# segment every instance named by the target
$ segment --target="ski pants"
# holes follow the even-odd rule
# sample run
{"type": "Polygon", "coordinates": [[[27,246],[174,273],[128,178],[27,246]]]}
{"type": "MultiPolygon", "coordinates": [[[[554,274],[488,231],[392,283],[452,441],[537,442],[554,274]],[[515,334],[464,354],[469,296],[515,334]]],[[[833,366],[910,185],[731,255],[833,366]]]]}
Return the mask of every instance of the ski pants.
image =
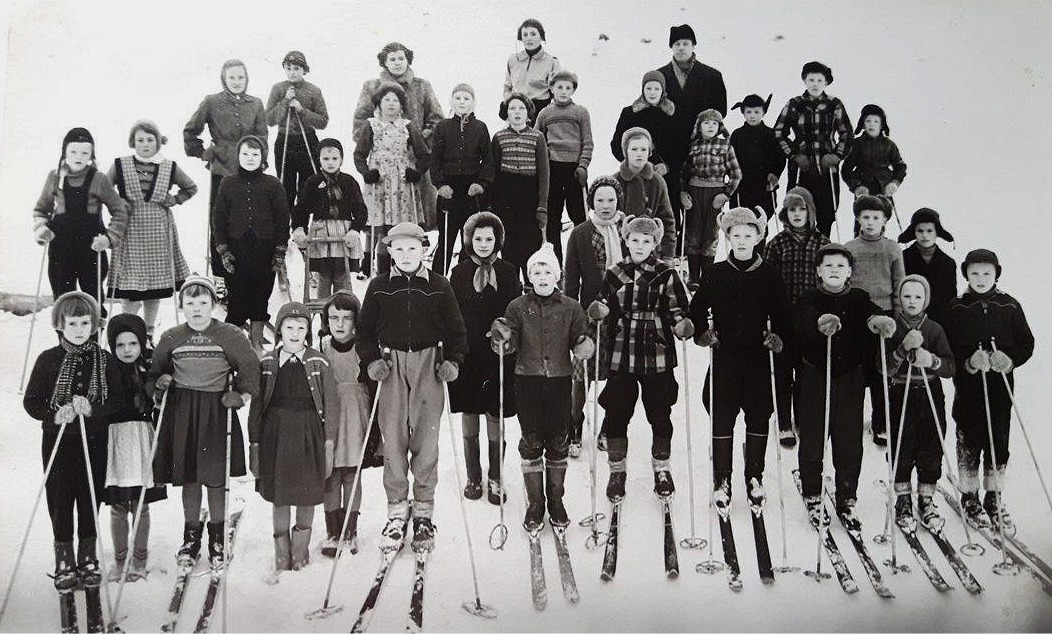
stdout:
{"type": "Polygon", "coordinates": [[[746,429],[745,446],[745,481],[753,477],[762,478],[765,465],[765,457],[769,423],[773,408],[770,390],[769,361],[766,347],[759,346],[753,349],[738,349],[731,351],[713,350],[714,367],[707,372],[703,389],[702,401],[712,420],[713,466],[714,482],[719,483],[729,480],[732,472],[733,440],[735,423],[739,412],[744,412],[746,429]],[[716,407],[709,403],[710,385],[716,407]]]}
{"type": "Polygon", "coordinates": [[[976,492],[979,488],[979,468],[982,461],[984,475],[983,488],[988,491],[1001,489],[1000,482],[1004,475],[1009,458],[1009,437],[1011,418],[1011,401],[1001,377],[995,372],[988,372],[987,376],[990,410],[990,424],[987,423],[985,402],[982,397],[979,376],[962,378],[958,381],[953,412],[957,427],[957,458],[962,492],[976,492]],[[996,456],[996,472],[990,446],[991,428],[993,439],[993,451],[996,456]],[[980,394],[972,394],[973,389],[980,394]]]}
{"type": "Polygon", "coordinates": [[[549,161],[549,191],[547,203],[548,220],[546,227],[546,238],[553,246],[557,256],[562,263],[563,255],[561,235],[562,231],[562,220],[564,204],[569,217],[575,226],[585,221],[584,189],[576,179],[575,171],[578,166],[577,162],[549,161]]]}
{"type": "Polygon", "coordinates": [[[539,461],[543,455],[548,461],[565,461],[568,454],[568,436],[570,421],[571,389],[571,376],[554,377],[515,375],[516,400],[518,408],[518,419],[521,429],[521,437],[518,449],[522,462],[539,461]]]}
{"type": "Polygon", "coordinates": [[[790,339],[783,335],[785,345],[782,352],[774,355],[774,367],[776,387],[778,420],[779,431],[795,430],[801,416],[801,403],[799,377],[800,372],[801,358],[798,350],[790,339]]]}
{"type": "MultiPolygon", "coordinates": [[[[68,424],[62,438],[51,470],[45,484],[46,497],[55,542],[72,542],[74,533],[74,514],[76,514],[77,536],[81,539],[95,539],[97,532],[94,517],[95,509],[92,504],[81,436],[76,421],[68,424]]],[[[87,441],[96,496],[100,496],[104,493],[108,439],[107,432],[88,432],[87,441]]],[[[57,432],[44,434],[42,442],[42,463],[46,467],[48,459],[57,439],[57,432]]]]}
{"type": "Polygon", "coordinates": [[[941,462],[943,454],[939,437],[945,434],[946,421],[944,396],[939,379],[930,378],[929,382],[938,418],[934,418],[924,385],[920,383],[913,383],[908,387],[903,383],[896,383],[890,386],[890,402],[891,408],[889,445],[893,462],[897,460],[895,479],[896,485],[903,484],[909,489],[913,471],[917,471],[918,491],[931,496],[941,475],[941,462]],[[899,422],[905,398],[905,423],[899,432],[899,422]],[[901,432],[901,449],[896,452],[896,446],[901,432]]]}
{"type": "Polygon", "coordinates": [[[309,145],[305,145],[303,135],[298,131],[288,135],[279,131],[276,137],[274,145],[274,163],[277,175],[282,182],[290,210],[294,208],[298,193],[307,179],[316,172],[319,151],[317,135],[313,129],[306,129],[305,134],[309,145]]]}
{"type": "Polygon", "coordinates": [[[268,305],[275,281],[275,273],[273,269],[273,258],[275,251],[275,242],[268,240],[258,240],[254,233],[249,232],[241,237],[230,241],[229,248],[234,257],[234,272],[228,279],[228,312],[225,322],[241,327],[246,320],[259,321],[269,321],[268,305]]]}
{"type": "MultiPolygon", "coordinates": [[[[801,172],[794,162],[790,160],[788,187],[802,186],[812,194],[816,208],[817,229],[823,234],[832,239],[832,228],[836,220],[836,210],[839,204],[840,186],[839,180],[835,173],[826,168],[813,165],[811,170],[801,172]]],[[[838,236],[837,241],[846,242],[849,236],[838,236]]]]}
{"type": "Polygon", "coordinates": [[[688,184],[685,189],[690,195],[692,202],[691,208],[685,212],[685,254],[691,256],[701,256],[712,258],[716,256],[718,238],[717,215],[721,212],[712,206],[716,196],[725,192],[723,187],[700,187],[688,184]]]}
{"type": "Polygon", "coordinates": [[[627,444],[627,429],[634,412],[637,400],[641,392],[644,410],[653,433],[652,458],[658,460],[668,460],[670,456],[670,443],[673,433],[671,409],[678,399],[678,384],[671,369],[662,372],[647,374],[639,374],[611,371],[605,387],[599,397],[599,404],[605,409],[603,427],[609,439],[621,439],[627,444]]]}
{"type": "MultiPolygon", "coordinates": [[[[87,233],[72,231],[68,233],[58,234],[48,245],[48,277],[53,296],[57,298],[64,293],[74,291],[78,288],[98,301],[100,291],[98,287],[99,271],[99,254],[89,246],[96,233],[87,233]]],[[[108,273],[108,262],[107,255],[104,251],[101,255],[101,277],[104,281],[108,273]]],[[[107,316],[105,301],[100,304],[101,316],[107,316]]]]}
{"type": "MultiPolygon", "coordinates": [[[[835,489],[838,500],[856,498],[862,459],[862,412],[864,380],[864,371],[862,365],[839,374],[834,374],[831,379],[829,437],[832,447],[835,489]]],[[[825,369],[812,365],[805,360],[802,364],[800,376],[802,408],[803,415],[799,421],[799,466],[803,496],[819,496],[822,490],[823,465],[825,441],[823,437],[825,402],[825,369]]]]}

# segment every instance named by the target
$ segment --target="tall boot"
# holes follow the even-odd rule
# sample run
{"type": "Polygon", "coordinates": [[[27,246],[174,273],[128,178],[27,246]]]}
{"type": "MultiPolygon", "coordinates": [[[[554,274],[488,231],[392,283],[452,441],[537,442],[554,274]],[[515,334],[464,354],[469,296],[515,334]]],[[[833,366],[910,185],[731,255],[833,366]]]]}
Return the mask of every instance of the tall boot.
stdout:
{"type": "Polygon", "coordinates": [[[765,459],[767,444],[767,434],[756,434],[747,432],[745,440],[744,453],[744,473],[746,482],[755,477],[762,480],[765,468],[765,459]]]}
{"type": "Polygon", "coordinates": [[[309,545],[312,531],[312,527],[306,527],[294,526],[291,535],[291,570],[299,570],[305,567],[309,564],[309,545]]]}
{"type": "Polygon", "coordinates": [[[713,469],[714,483],[719,483],[723,481],[729,481],[732,473],[733,451],[733,437],[721,438],[712,438],[713,452],[713,469]]]}
{"type": "Polygon", "coordinates": [[[546,460],[545,470],[546,480],[546,489],[549,520],[554,527],[566,527],[570,522],[563,501],[565,480],[567,464],[565,458],[561,460],[546,460]]]}
{"type": "Polygon", "coordinates": [[[325,511],[326,537],[321,549],[321,554],[326,557],[335,557],[337,551],[338,543],[340,537],[339,533],[342,527],[343,519],[346,514],[346,508],[340,508],[333,511],[325,511]]]}
{"type": "Polygon", "coordinates": [[[210,564],[213,568],[221,566],[225,563],[224,550],[225,542],[224,538],[225,526],[225,521],[207,523],[209,559],[210,564]]]}
{"type": "Polygon", "coordinates": [[[626,471],[626,461],[628,442],[627,438],[608,438],[607,456],[610,474],[606,492],[608,499],[612,502],[617,502],[623,499],[626,494],[625,488],[627,476],[626,471]]]}
{"type": "Polygon", "coordinates": [[[54,582],[55,586],[60,592],[67,591],[72,591],[77,586],[77,568],[75,560],[75,556],[72,542],[58,542],[54,542],[55,562],[55,567],[54,582]]]}
{"type": "Polygon", "coordinates": [[[99,570],[99,564],[96,553],[97,537],[79,538],[77,549],[77,571],[80,583],[86,587],[98,586],[101,581],[99,570]]]}
{"type": "Polygon", "coordinates": [[[532,460],[522,460],[522,466],[524,483],[527,494],[527,507],[524,522],[525,530],[532,532],[542,528],[545,509],[544,475],[541,458],[532,460]]]}
{"type": "Polygon", "coordinates": [[[688,283],[696,285],[700,282],[702,267],[702,256],[698,255],[687,255],[688,275],[688,283]]]}
{"type": "Polygon", "coordinates": [[[477,500],[481,498],[482,494],[482,472],[480,460],[480,442],[478,436],[464,436],[463,439],[465,455],[465,462],[467,478],[467,482],[464,489],[464,497],[471,500],[477,500]]]}
{"type": "Polygon", "coordinates": [[[291,569],[290,542],[290,537],[287,531],[286,532],[274,534],[275,564],[275,572],[286,571],[291,569]]]}
{"type": "Polygon", "coordinates": [[[489,502],[494,505],[498,505],[507,498],[502,486],[501,473],[500,467],[502,458],[501,440],[490,440],[488,443],[488,459],[489,463],[488,472],[488,490],[487,497],[489,502]]]}
{"type": "Polygon", "coordinates": [[[180,565],[194,564],[199,557],[201,545],[203,524],[200,521],[184,523],[184,532],[183,543],[177,554],[177,559],[180,565]]]}

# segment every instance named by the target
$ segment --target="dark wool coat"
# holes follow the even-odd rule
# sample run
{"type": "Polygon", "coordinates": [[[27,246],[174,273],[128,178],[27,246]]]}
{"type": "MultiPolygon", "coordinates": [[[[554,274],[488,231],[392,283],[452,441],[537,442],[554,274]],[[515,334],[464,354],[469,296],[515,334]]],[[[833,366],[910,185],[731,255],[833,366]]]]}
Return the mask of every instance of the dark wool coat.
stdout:
{"type": "Polygon", "coordinates": [[[730,141],[742,172],[741,188],[766,188],[768,174],[781,175],[786,165],[786,159],[771,128],[761,121],[757,126],[746,124],[731,132],[730,141]]]}
{"type": "Polygon", "coordinates": [[[343,172],[338,172],[335,177],[340,187],[342,195],[336,204],[338,216],[331,216],[325,175],[318,173],[307,178],[300,192],[295,209],[291,213],[291,225],[293,229],[302,228],[306,231],[311,221],[332,219],[349,221],[352,229],[359,231],[364,231],[367,217],[367,210],[360,186],[352,176],[343,172]]]}
{"type": "Polygon", "coordinates": [[[676,245],[677,241],[676,224],[670,201],[668,188],[663,177],[653,171],[653,166],[648,163],[638,173],[633,174],[626,162],[622,162],[618,171],[614,176],[621,186],[624,194],[623,209],[625,216],[646,216],[660,220],[665,228],[657,254],[662,258],[676,258],[676,245]]]}
{"type": "Polygon", "coordinates": [[[606,269],[597,265],[595,248],[592,241],[595,227],[591,220],[586,220],[571,231],[567,244],[564,278],[565,293],[570,297],[577,299],[585,309],[598,296],[606,269]]]}
{"type": "MultiPolygon", "coordinates": [[[[230,176],[238,172],[237,146],[240,140],[248,135],[257,136],[266,147],[268,131],[264,104],[259,98],[244,94],[238,97],[224,91],[206,96],[184,128],[183,133],[185,155],[205,160],[212,175],[230,176]],[[200,135],[207,125],[212,144],[206,149],[200,135]]],[[[266,156],[267,151],[265,146],[261,155],[266,156]]]]}
{"type": "Polygon", "coordinates": [[[707,280],[699,287],[690,304],[690,315],[699,333],[707,328],[707,316],[710,308],[721,351],[754,351],[762,347],[769,318],[772,332],[783,333],[788,329],[787,318],[787,300],[784,286],[780,272],[757,255],[755,261],[742,271],[728,260],[720,262],[713,266],[707,280]]]}
{"type": "Polygon", "coordinates": [[[673,148],[676,144],[675,133],[674,107],[667,110],[661,107],[667,100],[663,100],[656,106],[652,106],[640,98],[630,105],[621,110],[610,145],[613,156],[619,161],[625,160],[622,142],[623,133],[634,127],[639,127],[648,131],[652,137],[653,145],[650,161],[653,165],[666,164],[671,170],[673,164],[667,163],[664,157],[669,152],[675,153],[673,148]]]}
{"type": "Polygon", "coordinates": [[[433,184],[437,187],[445,185],[447,176],[475,176],[480,184],[487,188],[492,183],[494,176],[493,156],[490,148],[490,136],[486,124],[476,118],[474,114],[469,114],[463,118],[456,115],[441,121],[436,125],[431,138],[431,176],[433,184]]]}
{"type": "Polygon", "coordinates": [[[918,246],[914,243],[903,251],[904,268],[907,275],[914,274],[920,275],[928,281],[931,293],[928,315],[942,326],[945,322],[946,312],[950,303],[957,297],[957,266],[954,260],[936,245],[934,254],[930,263],[925,262],[918,246]]]}
{"type": "Polygon", "coordinates": [[[657,70],[665,77],[667,96],[676,106],[672,125],[674,145],[663,158],[670,164],[678,168],[686,158],[688,145],[698,114],[707,109],[715,109],[725,116],[727,112],[727,102],[726,89],[721,72],[707,65],[695,60],[683,88],[679,84],[674,67],[675,62],[671,61],[657,70]]]}
{"type": "MultiPolygon", "coordinates": [[[[66,352],[60,345],[41,352],[33,367],[25,391],[23,402],[24,409],[33,419],[41,421],[41,428],[46,436],[55,437],[61,427],[54,422],[55,411],[51,409],[50,402],[66,352]]],[[[130,400],[131,396],[124,393],[118,362],[109,352],[104,350],[106,358],[106,373],[107,399],[101,403],[93,402],[91,415],[84,417],[88,434],[105,432],[113,414],[130,400]]],[[[74,376],[71,394],[86,396],[91,375],[95,371],[92,357],[88,356],[74,376]]],[[[79,421],[75,420],[67,425],[65,435],[79,436],[79,421]]]]}
{"type": "Polygon", "coordinates": [[[872,137],[864,133],[854,138],[850,152],[843,162],[841,169],[843,179],[852,191],[860,186],[865,186],[871,195],[882,194],[886,185],[893,181],[901,184],[906,177],[907,167],[901,156],[897,145],[885,136],[872,137]]]}
{"type": "Polygon", "coordinates": [[[250,174],[239,170],[238,174],[224,178],[219,187],[212,216],[213,241],[218,244],[226,244],[230,241],[238,239],[251,230],[259,240],[273,241],[282,252],[289,238],[290,219],[287,198],[280,180],[259,170],[250,174]]]}
{"type": "MultiPolygon", "coordinates": [[[[302,403],[301,410],[314,410],[322,422],[327,440],[334,440],[336,436],[340,404],[336,388],[336,382],[328,359],[321,352],[308,348],[303,352],[302,365],[310,389],[311,401],[302,403]]],[[[259,364],[260,376],[259,396],[251,400],[247,429],[250,443],[257,443],[261,441],[264,415],[270,404],[277,383],[281,345],[261,357],[259,364]]]]}
{"type": "Polygon", "coordinates": [[[819,288],[806,290],[794,311],[795,335],[805,361],[811,365],[824,371],[826,355],[827,337],[818,330],[817,321],[822,314],[832,314],[840,317],[841,329],[832,337],[832,374],[838,376],[846,374],[871,361],[877,353],[877,336],[868,330],[867,321],[871,316],[884,314],[882,310],[869,299],[869,295],[863,289],[851,288],[844,294],[832,295],[819,288]]]}

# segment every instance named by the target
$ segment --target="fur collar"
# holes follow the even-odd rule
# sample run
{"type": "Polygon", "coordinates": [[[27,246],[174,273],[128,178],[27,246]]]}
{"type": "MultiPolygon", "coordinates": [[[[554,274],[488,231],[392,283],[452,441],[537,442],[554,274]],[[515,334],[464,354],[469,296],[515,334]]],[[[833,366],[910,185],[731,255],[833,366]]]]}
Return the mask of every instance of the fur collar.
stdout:
{"type": "MultiPolygon", "coordinates": [[[[661,99],[655,107],[659,108],[662,112],[671,117],[675,111],[675,105],[667,96],[662,95],[661,99]]],[[[651,106],[642,95],[633,102],[631,107],[633,112],[636,113],[640,112],[651,106]]]]}
{"type": "Polygon", "coordinates": [[[648,161],[638,173],[633,173],[626,160],[620,164],[618,172],[621,179],[627,182],[630,181],[638,176],[645,180],[649,180],[653,178],[654,173],[652,164],[648,161]]]}

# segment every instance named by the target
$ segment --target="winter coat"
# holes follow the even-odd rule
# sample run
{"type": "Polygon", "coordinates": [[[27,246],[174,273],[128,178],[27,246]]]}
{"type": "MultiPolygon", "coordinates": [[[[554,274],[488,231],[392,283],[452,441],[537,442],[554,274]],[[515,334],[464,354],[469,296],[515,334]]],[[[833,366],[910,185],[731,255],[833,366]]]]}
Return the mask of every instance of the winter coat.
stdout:
{"type": "Polygon", "coordinates": [[[1015,298],[995,288],[991,291],[981,295],[969,290],[951,302],[947,311],[945,328],[957,366],[956,383],[960,391],[967,384],[974,388],[979,382],[979,376],[968,371],[966,364],[971,356],[981,345],[989,353],[992,349],[991,341],[995,342],[997,349],[1011,357],[1014,366],[1019,367],[1028,361],[1033,354],[1035,345],[1034,337],[1021,306],[1015,298]]]}
{"type": "Polygon", "coordinates": [[[295,83],[286,80],[276,83],[272,88],[266,106],[266,117],[269,125],[278,125],[278,134],[289,134],[299,138],[301,132],[300,120],[306,129],[320,130],[326,128],[329,118],[326,105],[320,89],[315,85],[305,80],[295,83]],[[289,115],[289,102],[284,97],[289,87],[294,88],[296,94],[295,99],[300,102],[302,109],[289,115]],[[289,131],[285,126],[286,118],[289,123],[289,131]]]}
{"type": "Polygon", "coordinates": [[[766,188],[768,173],[779,177],[785,168],[786,159],[771,128],[762,122],[754,126],[746,124],[733,131],[730,137],[730,143],[733,148],[742,173],[741,186],[747,188],[766,188]]]}
{"type": "Polygon", "coordinates": [[[490,147],[490,136],[486,124],[478,119],[472,112],[462,118],[456,115],[438,122],[431,137],[431,179],[436,188],[445,185],[448,176],[475,176],[478,183],[488,188],[494,177],[493,159],[490,147]]]}
{"type": "Polygon", "coordinates": [[[569,354],[579,338],[587,333],[587,318],[580,303],[556,290],[550,296],[542,297],[532,291],[515,299],[508,305],[505,314],[511,334],[507,349],[516,354],[515,374],[525,376],[570,377],[573,370],[569,354]]]}
{"type": "Polygon", "coordinates": [[[673,214],[667,186],[664,179],[653,170],[653,166],[648,163],[637,173],[633,173],[626,162],[622,162],[614,176],[623,189],[623,208],[626,218],[630,216],[646,216],[659,219],[665,228],[661,243],[658,248],[659,258],[672,258],[677,255],[676,248],[677,239],[675,218],[673,214]]]}
{"type": "Polygon", "coordinates": [[[808,212],[808,232],[804,235],[795,234],[789,226],[787,213],[783,206],[778,217],[784,226],[783,230],[772,238],[765,248],[763,256],[767,262],[781,273],[790,305],[795,305],[807,289],[815,289],[818,283],[817,272],[817,252],[820,247],[831,242],[828,237],[817,230],[816,209],[813,198],[804,187],[794,187],[789,189],[785,196],[797,195],[804,199],[808,212]]]}
{"type": "Polygon", "coordinates": [[[900,154],[897,145],[887,137],[882,135],[874,137],[864,133],[854,138],[849,155],[844,159],[841,169],[842,178],[852,191],[861,186],[865,186],[871,195],[883,194],[886,186],[892,182],[899,184],[905,179],[907,167],[900,154]]]}
{"type": "Polygon", "coordinates": [[[928,314],[939,324],[943,324],[949,304],[957,297],[957,266],[954,260],[936,245],[932,259],[930,263],[924,261],[919,247],[915,243],[904,249],[902,255],[906,275],[917,274],[922,276],[928,281],[931,293],[929,300],[928,314]]]}
{"type": "MultiPolygon", "coordinates": [[[[225,90],[206,96],[183,129],[184,150],[187,156],[200,158],[206,162],[213,175],[227,176],[237,174],[238,166],[237,148],[240,140],[249,134],[258,137],[266,147],[268,134],[266,114],[263,102],[259,98],[243,93],[235,95],[225,90]],[[211,143],[206,150],[200,136],[206,124],[211,138],[211,143]]],[[[261,155],[266,156],[267,151],[265,146],[261,155]]]]}
{"type": "Polygon", "coordinates": [[[665,78],[667,96],[675,105],[675,111],[672,116],[673,120],[672,132],[673,148],[662,157],[671,165],[678,169],[686,158],[689,141],[698,115],[706,109],[715,109],[725,117],[727,113],[727,102],[726,89],[722,75],[718,70],[700,62],[695,59],[686,79],[685,85],[681,86],[676,75],[675,60],[657,69],[665,78]]]}
{"type": "Polygon", "coordinates": [[[698,332],[705,331],[710,308],[721,351],[737,352],[758,350],[762,346],[769,318],[771,331],[780,334],[789,330],[785,289],[779,271],[757,255],[752,263],[741,268],[729,259],[716,264],[711,268],[705,283],[699,287],[690,304],[690,315],[698,332]]]}
{"type": "MultiPolygon", "coordinates": [[[[898,384],[905,384],[908,369],[908,352],[900,345],[908,332],[915,329],[919,331],[923,338],[922,348],[939,358],[939,368],[924,370],[929,377],[950,378],[955,374],[955,360],[948,340],[943,327],[924,314],[918,326],[912,326],[900,315],[896,320],[896,333],[886,341],[889,353],[885,355],[888,365],[886,374],[898,384]]],[[[914,367],[910,373],[911,377],[910,384],[918,386],[923,385],[923,378],[919,369],[914,367]]]]}
{"type": "Polygon", "coordinates": [[[821,288],[810,289],[805,292],[796,306],[793,317],[795,336],[805,362],[824,371],[826,362],[827,337],[818,330],[818,318],[825,313],[840,317],[841,329],[831,338],[832,375],[841,376],[871,362],[877,352],[876,344],[877,338],[868,328],[867,322],[870,317],[882,314],[880,308],[870,300],[868,294],[864,290],[848,287],[845,293],[833,295],[821,288]]]}
{"type": "Polygon", "coordinates": [[[226,244],[230,241],[238,239],[251,230],[259,240],[273,241],[283,253],[288,240],[290,220],[287,199],[281,181],[270,175],[257,171],[250,173],[238,173],[224,178],[217,193],[212,215],[213,240],[218,244],[226,244]]]}
{"type": "Polygon", "coordinates": [[[680,182],[685,185],[722,188],[724,194],[731,197],[743,177],[734,149],[730,144],[729,139],[718,134],[710,139],[701,138],[700,130],[696,129],[689,146],[688,156],[683,163],[680,182]]]}
{"type": "Polygon", "coordinates": [[[503,89],[503,101],[515,92],[521,93],[532,100],[540,100],[551,99],[550,86],[551,77],[562,69],[559,59],[542,48],[531,56],[525,50],[517,52],[508,58],[503,89]]]}
{"type": "Polygon", "coordinates": [[[605,263],[601,266],[598,262],[593,239],[597,229],[589,218],[572,230],[567,243],[564,278],[565,292],[568,296],[579,301],[585,308],[598,297],[606,270],[605,263]]]}
{"type": "Polygon", "coordinates": [[[774,132],[784,155],[790,159],[797,154],[803,154],[811,160],[812,171],[817,170],[821,159],[826,154],[833,153],[843,159],[849,155],[853,141],[853,132],[849,117],[843,104],[838,98],[830,97],[824,92],[815,100],[806,92],[802,95],[793,97],[783,108],[774,127],[774,132]],[[837,143],[833,143],[834,133],[837,137],[837,143]]]}
{"type": "Polygon", "coordinates": [[[645,128],[650,134],[653,142],[652,152],[649,161],[654,165],[664,164],[671,167],[665,158],[670,152],[674,153],[673,148],[676,144],[675,133],[675,106],[667,97],[663,97],[657,106],[652,106],[641,97],[622,110],[617,122],[610,145],[613,156],[619,161],[625,161],[622,139],[624,132],[633,127],[645,128]]]}
{"type": "Polygon", "coordinates": [[[335,217],[331,214],[329,196],[326,189],[327,183],[325,176],[321,172],[308,177],[300,191],[295,209],[291,213],[291,227],[307,229],[312,218],[316,221],[332,219],[349,221],[351,228],[357,231],[364,231],[367,212],[361,189],[356,179],[347,173],[339,172],[335,175],[342,194],[336,205],[338,213],[335,217]]]}
{"type": "MultiPolygon", "coordinates": [[[[301,366],[305,372],[311,395],[311,404],[323,424],[326,439],[333,440],[336,434],[340,405],[335,381],[328,359],[320,352],[307,347],[303,354],[301,366]]],[[[251,399],[248,426],[249,443],[258,443],[261,439],[264,414],[270,403],[277,381],[281,348],[279,346],[267,353],[259,360],[260,376],[260,386],[259,397],[251,399]]],[[[308,403],[304,403],[304,408],[308,407],[308,403]]]]}
{"type": "MultiPolygon", "coordinates": [[[[50,402],[66,352],[61,345],[44,350],[36,359],[26,386],[23,401],[24,409],[31,418],[40,421],[45,436],[56,437],[60,426],[53,421],[56,411],[52,410],[50,402]]],[[[93,402],[91,415],[85,417],[86,428],[89,434],[104,433],[111,420],[112,415],[131,399],[131,395],[124,393],[118,362],[108,351],[103,350],[106,360],[105,380],[107,389],[107,398],[101,402],[93,402]]],[[[87,396],[89,381],[95,367],[92,357],[88,355],[86,360],[75,372],[71,389],[72,395],[87,396]]],[[[75,419],[67,425],[65,435],[79,436],[79,422],[75,419]]]]}
{"type": "Polygon", "coordinates": [[[431,85],[427,80],[415,77],[411,67],[400,76],[396,78],[385,69],[380,71],[379,78],[367,80],[363,85],[359,99],[353,115],[353,137],[358,144],[364,131],[369,128],[368,119],[374,115],[375,108],[372,100],[373,96],[383,83],[399,83],[406,92],[406,112],[401,113],[403,117],[415,122],[425,140],[429,140],[435,127],[443,118],[442,107],[431,85]]]}

